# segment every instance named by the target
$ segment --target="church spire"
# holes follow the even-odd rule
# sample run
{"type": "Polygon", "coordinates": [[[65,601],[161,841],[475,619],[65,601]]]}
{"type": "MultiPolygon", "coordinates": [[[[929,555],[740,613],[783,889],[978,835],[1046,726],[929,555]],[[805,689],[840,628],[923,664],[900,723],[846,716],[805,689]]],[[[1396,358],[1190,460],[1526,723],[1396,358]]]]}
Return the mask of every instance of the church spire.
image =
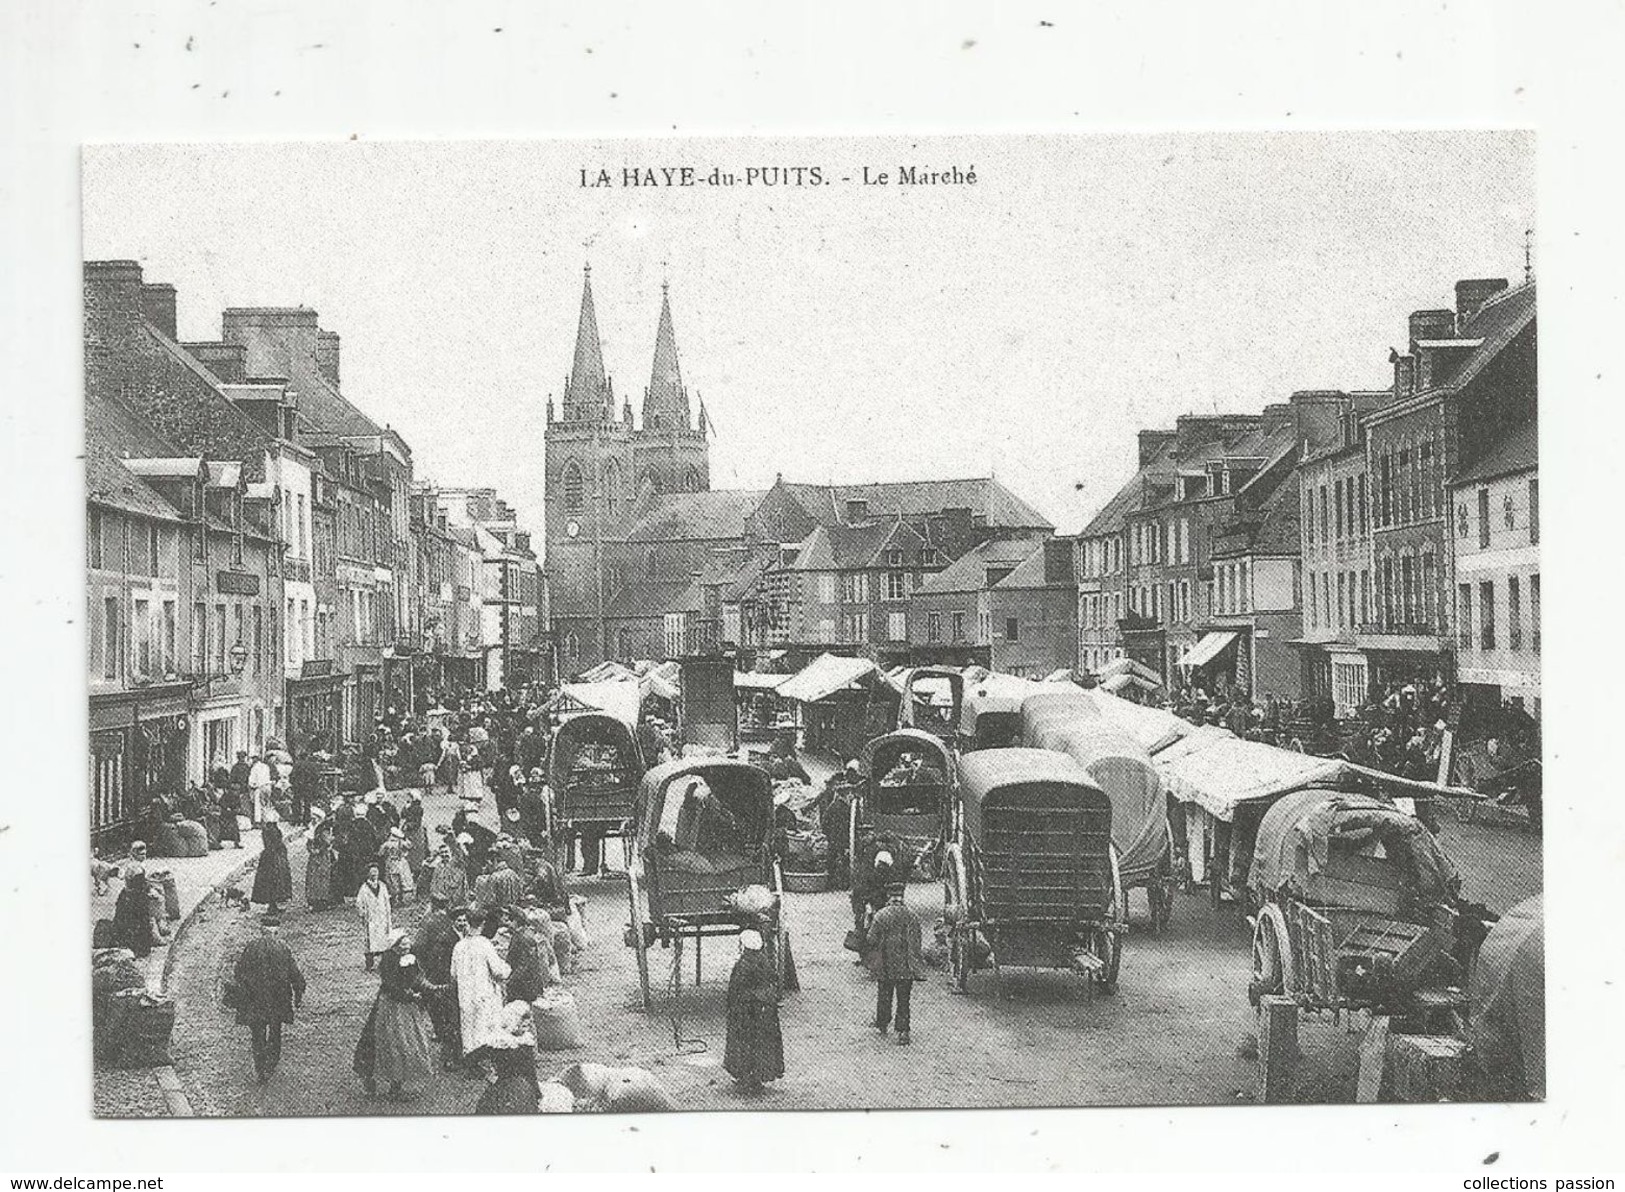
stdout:
{"type": "Polygon", "coordinates": [[[563,399],[565,421],[598,421],[612,418],[613,406],[605,373],[591,285],[591,267],[589,263],[585,268],[579,320],[572,368],[563,399]]]}
{"type": "Polygon", "coordinates": [[[687,394],[682,382],[669,299],[669,283],[663,282],[661,308],[650,383],[643,404],[642,418],[644,429],[690,429],[690,409],[687,394]]]}

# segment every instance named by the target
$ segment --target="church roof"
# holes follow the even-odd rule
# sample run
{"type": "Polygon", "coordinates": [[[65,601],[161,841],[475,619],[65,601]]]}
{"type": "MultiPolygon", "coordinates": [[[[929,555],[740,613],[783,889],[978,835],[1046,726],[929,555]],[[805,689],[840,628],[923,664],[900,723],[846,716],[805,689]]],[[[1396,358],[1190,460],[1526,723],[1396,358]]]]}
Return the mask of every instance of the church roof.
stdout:
{"type": "Polygon", "coordinates": [[[644,429],[677,427],[687,429],[689,425],[689,404],[682,380],[667,286],[663,284],[661,306],[650,383],[645,395],[642,412],[644,429]]]}
{"type": "Polygon", "coordinates": [[[1052,523],[993,477],[835,485],[819,485],[784,482],[782,488],[816,521],[823,525],[842,521],[848,500],[866,500],[871,518],[897,514],[916,518],[954,508],[969,508],[973,517],[984,517],[989,528],[1008,528],[1054,530],[1052,523]]]}
{"type": "Polygon", "coordinates": [[[608,400],[608,389],[591,285],[591,265],[585,269],[577,335],[572,367],[564,395],[565,419],[611,417],[613,412],[608,400]]]}
{"type": "Polygon", "coordinates": [[[699,583],[693,578],[671,581],[642,581],[630,583],[613,597],[605,608],[605,618],[644,618],[661,616],[668,612],[695,612],[703,610],[703,595],[699,583]]]}
{"type": "Polygon", "coordinates": [[[765,492],[753,490],[715,490],[691,493],[675,493],[652,496],[635,514],[624,534],[628,542],[661,542],[729,539],[743,539],[747,519],[761,503],[765,492]]]}

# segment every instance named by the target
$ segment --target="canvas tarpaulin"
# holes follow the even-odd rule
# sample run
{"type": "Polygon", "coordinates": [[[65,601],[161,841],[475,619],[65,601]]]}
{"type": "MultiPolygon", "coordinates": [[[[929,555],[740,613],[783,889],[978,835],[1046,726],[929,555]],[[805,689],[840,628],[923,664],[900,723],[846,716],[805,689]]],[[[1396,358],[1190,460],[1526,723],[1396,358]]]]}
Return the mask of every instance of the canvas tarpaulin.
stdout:
{"type": "Polygon", "coordinates": [[[1537,895],[1514,906],[1492,926],[1479,951],[1469,984],[1471,1040],[1485,1074],[1499,1086],[1481,1090],[1487,1100],[1509,1100],[1522,1096],[1537,1101],[1545,1098],[1545,1040],[1543,895],[1537,895]]]}
{"type": "Polygon", "coordinates": [[[1022,708],[1024,745],[1061,752],[1076,761],[1113,802],[1112,837],[1118,849],[1121,875],[1126,887],[1142,885],[1168,857],[1168,833],[1161,781],[1145,749],[1137,741],[1105,719],[1090,693],[1075,689],[1070,693],[1039,694],[1028,698],[1022,708]]]}
{"type": "Polygon", "coordinates": [[[1327,869],[1335,840],[1356,850],[1378,848],[1414,879],[1414,893],[1431,903],[1453,898],[1459,888],[1458,874],[1432,834],[1416,817],[1372,796],[1338,791],[1303,790],[1286,795],[1273,805],[1259,823],[1250,878],[1256,889],[1272,893],[1289,884],[1310,901],[1319,901],[1315,879],[1327,869]]]}

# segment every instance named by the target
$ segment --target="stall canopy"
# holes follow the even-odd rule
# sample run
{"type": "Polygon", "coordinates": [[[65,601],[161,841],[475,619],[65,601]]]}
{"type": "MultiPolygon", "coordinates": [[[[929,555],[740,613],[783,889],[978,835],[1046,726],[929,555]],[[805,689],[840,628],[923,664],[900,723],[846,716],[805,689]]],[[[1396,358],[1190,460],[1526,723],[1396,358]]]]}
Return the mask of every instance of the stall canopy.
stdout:
{"type": "Polygon", "coordinates": [[[1390,795],[1440,795],[1473,798],[1472,792],[1398,777],[1340,760],[1319,757],[1244,740],[1214,726],[1202,726],[1161,752],[1154,760],[1167,788],[1180,802],[1196,804],[1220,821],[1232,822],[1238,805],[1260,800],[1271,800],[1292,792],[1313,788],[1384,793],[1390,795]]]}
{"type": "Polygon", "coordinates": [[[1222,652],[1235,643],[1238,634],[1231,632],[1211,632],[1206,634],[1188,651],[1179,659],[1178,666],[1185,668],[1195,669],[1213,662],[1222,652]]]}
{"type": "Polygon", "coordinates": [[[735,672],[734,684],[737,691],[776,691],[792,677],[784,674],[771,674],[756,672],[735,672]]]}
{"type": "Polygon", "coordinates": [[[780,696],[803,703],[816,703],[840,691],[862,689],[866,684],[865,680],[886,682],[885,677],[874,662],[868,659],[841,657],[826,653],[813,660],[808,666],[782,683],[777,689],[780,696]]]}
{"type": "Polygon", "coordinates": [[[1130,658],[1122,657],[1105,664],[1097,673],[1102,681],[1121,675],[1134,675],[1151,684],[1160,685],[1161,677],[1149,667],[1130,658]]]}
{"type": "Polygon", "coordinates": [[[599,711],[608,713],[629,726],[637,726],[641,709],[642,695],[639,684],[633,677],[590,683],[563,684],[550,709],[565,716],[588,711],[599,711]]]}
{"type": "Polygon", "coordinates": [[[652,695],[665,700],[674,701],[678,699],[680,694],[680,666],[675,660],[661,663],[638,663],[636,668],[641,693],[645,696],[652,695]]]}
{"type": "Polygon", "coordinates": [[[1168,711],[1134,703],[1098,688],[1087,693],[1104,719],[1136,740],[1150,754],[1155,755],[1192,733],[1196,726],[1177,715],[1168,711]]]}
{"type": "Polygon", "coordinates": [[[1102,680],[1101,687],[1114,695],[1126,689],[1134,689],[1149,692],[1161,690],[1161,684],[1144,678],[1137,673],[1120,673],[1102,680]]]}

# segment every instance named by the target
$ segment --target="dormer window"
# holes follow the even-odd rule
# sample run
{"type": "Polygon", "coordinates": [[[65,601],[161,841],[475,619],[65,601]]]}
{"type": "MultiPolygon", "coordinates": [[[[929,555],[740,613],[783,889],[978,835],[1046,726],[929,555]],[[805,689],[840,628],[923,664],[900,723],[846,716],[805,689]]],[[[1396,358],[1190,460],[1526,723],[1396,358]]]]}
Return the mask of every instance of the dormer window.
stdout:
{"type": "Polygon", "coordinates": [[[886,565],[892,567],[899,567],[903,565],[904,559],[904,552],[899,548],[892,548],[887,550],[885,557],[886,565]]]}
{"type": "Polygon", "coordinates": [[[921,564],[928,567],[937,565],[939,561],[937,549],[932,548],[925,548],[921,553],[921,564]]]}

